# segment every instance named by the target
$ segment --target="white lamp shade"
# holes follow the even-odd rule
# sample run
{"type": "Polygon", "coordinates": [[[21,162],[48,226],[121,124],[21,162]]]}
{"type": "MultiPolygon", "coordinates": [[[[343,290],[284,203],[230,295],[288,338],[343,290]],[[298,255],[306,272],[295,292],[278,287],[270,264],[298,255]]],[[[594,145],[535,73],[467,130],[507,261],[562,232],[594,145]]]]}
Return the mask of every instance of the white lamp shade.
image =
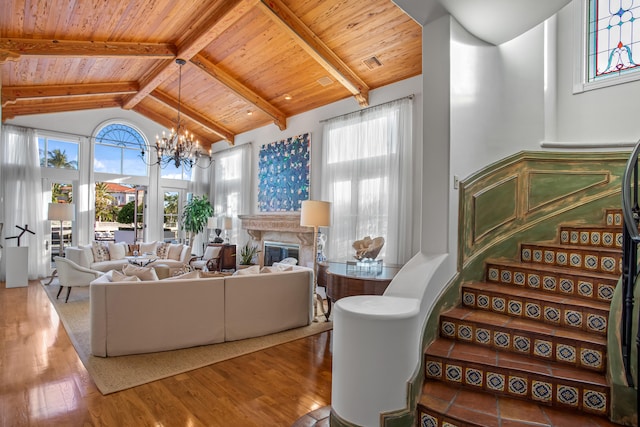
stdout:
{"type": "Polygon", "coordinates": [[[65,221],[71,221],[75,220],[75,205],[66,203],[49,203],[48,210],[48,220],[65,221]]]}
{"type": "Polygon", "coordinates": [[[322,227],[326,227],[330,226],[330,216],[331,202],[312,200],[302,201],[300,224],[301,226],[322,227]]]}
{"type": "Polygon", "coordinates": [[[207,223],[207,228],[212,229],[213,229],[217,227],[217,217],[209,217],[207,223]]]}
{"type": "Polygon", "coordinates": [[[224,225],[223,229],[228,230],[232,229],[233,228],[232,223],[232,219],[231,217],[225,216],[224,219],[224,225]]]}

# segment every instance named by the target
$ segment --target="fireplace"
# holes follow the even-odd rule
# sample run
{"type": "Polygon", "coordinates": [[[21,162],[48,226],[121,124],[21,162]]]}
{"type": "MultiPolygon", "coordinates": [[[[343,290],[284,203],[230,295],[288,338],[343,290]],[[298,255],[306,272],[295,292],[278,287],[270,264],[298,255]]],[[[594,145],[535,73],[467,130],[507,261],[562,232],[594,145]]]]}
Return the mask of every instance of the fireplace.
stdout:
{"type": "Polygon", "coordinates": [[[313,233],[313,227],[300,226],[300,212],[284,212],[282,213],[267,213],[252,215],[240,215],[241,227],[246,230],[252,239],[252,244],[255,244],[262,249],[259,256],[261,266],[268,265],[266,262],[267,255],[265,249],[265,243],[270,242],[293,247],[298,246],[298,256],[289,255],[298,259],[298,265],[312,267],[314,259],[313,233]]]}
{"type": "Polygon", "coordinates": [[[278,242],[265,241],[264,244],[263,254],[264,258],[264,266],[271,266],[273,263],[281,261],[286,258],[294,258],[299,261],[299,245],[290,243],[278,242]]]}

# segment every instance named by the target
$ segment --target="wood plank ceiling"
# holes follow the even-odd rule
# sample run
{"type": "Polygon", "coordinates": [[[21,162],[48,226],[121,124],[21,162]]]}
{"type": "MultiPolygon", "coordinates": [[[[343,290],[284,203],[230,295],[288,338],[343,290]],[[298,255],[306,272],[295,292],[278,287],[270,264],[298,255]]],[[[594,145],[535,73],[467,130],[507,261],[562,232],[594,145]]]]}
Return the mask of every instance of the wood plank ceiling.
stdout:
{"type": "Polygon", "coordinates": [[[104,0],[5,0],[0,3],[0,82],[2,86],[2,120],[24,115],[112,107],[131,109],[168,128],[174,127],[177,119],[179,68],[174,59],[181,58],[187,61],[182,70],[181,117],[204,146],[223,141],[233,144],[235,135],[272,123],[286,130],[288,117],[349,97],[354,97],[361,106],[367,106],[369,90],[421,74],[421,28],[390,0],[104,0]]]}

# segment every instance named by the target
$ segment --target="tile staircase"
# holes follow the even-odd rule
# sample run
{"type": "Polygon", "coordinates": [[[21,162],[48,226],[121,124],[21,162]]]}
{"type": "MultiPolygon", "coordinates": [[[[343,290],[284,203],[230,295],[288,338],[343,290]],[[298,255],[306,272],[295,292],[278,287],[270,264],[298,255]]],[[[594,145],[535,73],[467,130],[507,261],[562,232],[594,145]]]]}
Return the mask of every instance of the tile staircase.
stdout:
{"type": "Polygon", "coordinates": [[[622,215],[620,209],[605,211],[605,225],[573,227],[561,226],[557,243],[523,243],[520,247],[520,261],[486,261],[486,281],[462,284],[462,305],[441,314],[439,322],[440,336],[425,351],[425,381],[418,407],[418,422],[421,427],[468,426],[614,426],[607,420],[610,404],[609,388],[606,379],[606,334],[610,301],[621,273],[622,243],[622,215]]]}

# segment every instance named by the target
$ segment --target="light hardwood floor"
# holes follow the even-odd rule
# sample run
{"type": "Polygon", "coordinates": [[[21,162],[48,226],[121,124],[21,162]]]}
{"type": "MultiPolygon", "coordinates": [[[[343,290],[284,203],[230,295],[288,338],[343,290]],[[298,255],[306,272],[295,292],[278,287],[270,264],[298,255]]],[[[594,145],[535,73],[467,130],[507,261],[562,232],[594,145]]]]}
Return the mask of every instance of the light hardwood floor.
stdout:
{"type": "Polygon", "coordinates": [[[33,280],[26,288],[5,289],[4,283],[0,282],[0,427],[29,426],[226,426],[289,426],[305,413],[330,404],[331,382],[331,331],[327,332],[116,393],[104,396],[98,391],[78,357],[55,310],[38,282],[33,280]]]}

